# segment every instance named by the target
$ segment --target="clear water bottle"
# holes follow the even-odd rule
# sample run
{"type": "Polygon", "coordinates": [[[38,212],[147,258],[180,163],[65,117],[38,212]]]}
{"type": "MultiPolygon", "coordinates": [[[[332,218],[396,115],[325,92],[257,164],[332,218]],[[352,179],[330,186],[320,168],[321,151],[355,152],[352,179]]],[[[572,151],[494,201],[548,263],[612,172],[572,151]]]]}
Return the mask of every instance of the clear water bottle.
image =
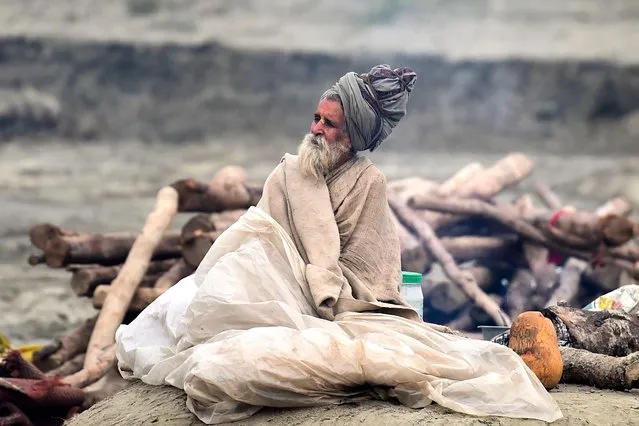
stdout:
{"type": "Polygon", "coordinates": [[[421,273],[402,271],[402,279],[401,294],[414,309],[418,312],[419,316],[423,319],[423,296],[421,287],[422,277],[421,273]]]}

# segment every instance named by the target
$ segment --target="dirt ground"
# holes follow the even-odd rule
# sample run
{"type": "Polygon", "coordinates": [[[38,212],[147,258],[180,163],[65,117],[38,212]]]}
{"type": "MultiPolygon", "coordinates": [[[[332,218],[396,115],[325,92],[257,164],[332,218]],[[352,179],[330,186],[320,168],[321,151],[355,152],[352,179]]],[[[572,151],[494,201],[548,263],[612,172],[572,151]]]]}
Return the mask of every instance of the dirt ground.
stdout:
{"type": "MultiPolygon", "coordinates": [[[[481,418],[460,414],[435,405],[417,411],[394,403],[373,400],[350,404],[287,410],[264,409],[249,419],[231,424],[241,426],[270,424],[283,425],[421,425],[426,424],[435,426],[462,425],[526,425],[545,424],[541,421],[495,417],[481,418]]],[[[170,387],[156,387],[134,382],[130,387],[75,417],[69,422],[68,426],[119,425],[153,425],[180,426],[203,424],[187,410],[185,403],[186,398],[181,390],[170,387]]],[[[639,392],[618,392],[599,390],[587,387],[568,385],[562,385],[551,393],[558,403],[565,417],[552,425],[579,425],[590,424],[599,426],[616,425],[639,425],[639,392]]]]}

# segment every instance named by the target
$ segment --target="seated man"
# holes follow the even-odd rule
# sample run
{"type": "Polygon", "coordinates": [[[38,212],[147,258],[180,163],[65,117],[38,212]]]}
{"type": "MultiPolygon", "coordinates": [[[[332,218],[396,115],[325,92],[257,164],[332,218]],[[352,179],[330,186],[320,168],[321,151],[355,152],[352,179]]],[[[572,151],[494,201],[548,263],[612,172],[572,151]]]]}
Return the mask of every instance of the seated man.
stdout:
{"type": "Polygon", "coordinates": [[[395,398],[409,407],[421,408],[433,402],[467,414],[538,418],[550,422],[562,416],[556,403],[516,353],[504,346],[441,332],[442,327],[418,321],[419,316],[400,296],[401,272],[399,242],[386,199],[385,177],[370,161],[356,153],[377,148],[405,114],[407,100],[415,81],[415,73],[406,68],[392,69],[385,65],[375,67],[367,74],[348,73],[321,97],[309,134],[301,144],[298,156],[286,155],[265,182],[262,199],[219,236],[194,273],[165,292],[127,325],[121,325],[116,334],[118,368],[123,377],[155,385],[169,384],[186,391],[188,408],[207,424],[246,419],[264,407],[299,407],[341,403],[355,397],[395,398]]]}
{"type": "Polygon", "coordinates": [[[287,231],[306,264],[306,274],[318,312],[322,318],[331,319],[340,312],[378,311],[391,313],[413,319],[419,318],[415,311],[400,297],[401,274],[400,246],[395,226],[391,219],[386,193],[386,178],[368,159],[357,152],[376,149],[406,113],[406,104],[417,74],[406,68],[391,69],[387,66],[376,66],[369,74],[359,75],[352,72],[345,75],[330,89],[322,95],[314,115],[310,131],[299,146],[299,156],[287,155],[266,181],[262,198],[258,206],[269,214],[287,231]]]}

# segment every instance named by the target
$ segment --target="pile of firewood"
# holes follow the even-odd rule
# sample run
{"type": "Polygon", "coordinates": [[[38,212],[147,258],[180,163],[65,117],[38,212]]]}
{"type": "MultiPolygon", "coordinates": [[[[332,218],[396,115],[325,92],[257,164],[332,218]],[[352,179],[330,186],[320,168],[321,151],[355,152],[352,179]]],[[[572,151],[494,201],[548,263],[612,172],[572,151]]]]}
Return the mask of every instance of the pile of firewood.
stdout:
{"type": "MultiPolygon", "coordinates": [[[[475,330],[478,325],[506,324],[520,312],[565,302],[575,307],[618,286],[620,274],[639,275],[639,252],[634,241],[639,229],[628,217],[631,209],[624,199],[614,199],[594,212],[577,211],[562,204],[546,186],[537,185],[535,194],[524,194],[510,202],[494,201],[506,189],[515,187],[532,172],[532,163],[524,154],[511,154],[490,166],[470,164],[444,182],[434,182],[417,177],[389,182],[388,201],[400,236],[403,270],[424,273],[424,319],[460,330],[475,330]],[[445,273],[445,279],[434,279],[430,272],[437,263],[445,273]]],[[[114,364],[114,336],[118,326],[129,321],[163,292],[194,271],[218,236],[260,199],[263,185],[248,182],[242,169],[231,166],[220,170],[209,184],[188,179],[178,181],[159,190],[156,204],[141,232],[86,234],[48,224],[35,225],[31,231],[31,243],[41,251],[28,259],[32,265],[44,264],[52,268],[66,268],[70,273],[70,286],[78,296],[91,298],[99,314],[70,335],[35,355],[34,362],[43,371],[63,376],[66,383],[84,388],[107,374],[114,364]],[[169,231],[173,217],[186,213],[193,215],[179,231],[169,231]]]]}

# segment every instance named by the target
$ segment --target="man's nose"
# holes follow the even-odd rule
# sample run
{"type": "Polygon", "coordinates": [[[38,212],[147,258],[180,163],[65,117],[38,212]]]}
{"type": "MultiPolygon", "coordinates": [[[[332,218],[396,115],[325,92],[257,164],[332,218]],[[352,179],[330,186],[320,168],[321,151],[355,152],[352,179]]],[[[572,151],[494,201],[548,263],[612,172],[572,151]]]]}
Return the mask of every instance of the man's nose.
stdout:
{"type": "Polygon", "coordinates": [[[311,125],[311,133],[315,135],[324,135],[324,127],[321,120],[317,121],[313,121],[311,125]]]}

